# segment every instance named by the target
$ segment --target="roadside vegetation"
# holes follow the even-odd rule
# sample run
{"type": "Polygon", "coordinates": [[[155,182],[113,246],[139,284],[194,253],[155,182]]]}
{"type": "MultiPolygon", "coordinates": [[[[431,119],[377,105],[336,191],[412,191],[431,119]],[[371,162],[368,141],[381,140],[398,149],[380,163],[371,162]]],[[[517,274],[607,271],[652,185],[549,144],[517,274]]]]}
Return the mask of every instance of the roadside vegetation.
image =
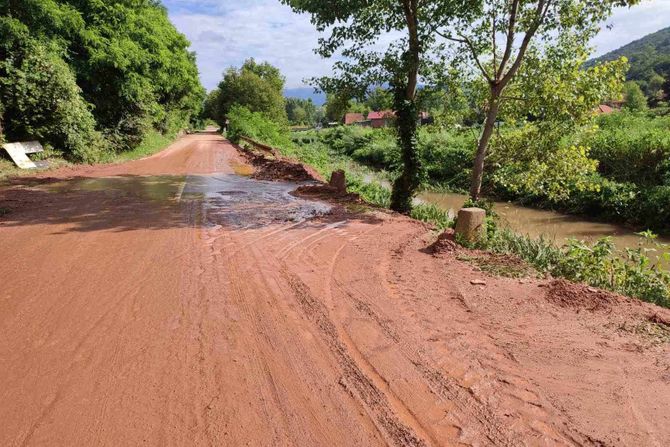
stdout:
{"type": "Polygon", "coordinates": [[[169,138],[200,120],[204,90],[200,84],[194,55],[189,50],[189,41],[170,24],[165,7],[152,0],[120,1],[31,0],[27,1],[0,1],[0,118],[2,138],[11,141],[38,140],[68,161],[89,163],[114,159],[116,155],[138,150],[144,153],[155,146],[158,134],[169,138]]]}
{"type": "MultiPolygon", "coordinates": [[[[493,140],[488,169],[483,179],[483,190],[487,197],[514,201],[527,205],[583,215],[611,222],[618,222],[659,232],[670,232],[670,115],[658,116],[651,112],[635,112],[624,111],[591,119],[582,127],[550,139],[538,137],[536,123],[499,126],[493,140]]],[[[420,127],[417,137],[417,152],[422,167],[421,188],[467,193],[471,180],[475,146],[479,128],[437,125],[420,127]]],[[[341,126],[336,128],[302,133],[305,140],[317,140],[335,153],[347,156],[359,163],[391,173],[397,173],[403,161],[394,140],[393,129],[375,129],[352,126],[341,126]]]]}
{"type": "MultiPolygon", "coordinates": [[[[666,307],[670,307],[670,272],[661,265],[670,262],[670,253],[653,260],[647,248],[638,247],[617,252],[610,237],[589,244],[575,239],[560,247],[549,241],[522,236],[498,225],[497,218],[489,202],[479,200],[465,205],[485,207],[489,215],[487,240],[472,247],[506,255],[517,256],[543,274],[572,280],[637,298],[666,307]]],[[[229,137],[234,140],[242,134],[277,148],[283,155],[314,167],[326,179],[334,169],[343,169],[347,175],[349,191],[357,193],[365,200],[374,205],[389,208],[391,203],[391,192],[388,186],[393,179],[397,153],[391,130],[377,130],[341,126],[333,129],[290,133],[288,129],[270,121],[261,114],[236,105],[229,116],[229,137]]],[[[432,172],[445,182],[451,180],[467,186],[468,176],[459,177],[456,171],[446,172],[439,169],[449,165],[470,166],[472,155],[472,136],[462,132],[460,138],[427,127],[420,132],[420,148],[427,172],[432,172]],[[436,147],[443,148],[443,152],[435,151],[436,147]],[[436,152],[443,154],[434,159],[436,152]]],[[[414,204],[411,217],[431,223],[439,230],[453,227],[454,219],[449,213],[431,204],[414,204]]],[[[640,234],[641,240],[653,240],[656,236],[650,232],[644,232],[640,234]]],[[[657,243],[658,252],[668,252],[668,247],[657,243]]],[[[427,185],[431,185],[430,178],[426,176],[427,185]]]]}

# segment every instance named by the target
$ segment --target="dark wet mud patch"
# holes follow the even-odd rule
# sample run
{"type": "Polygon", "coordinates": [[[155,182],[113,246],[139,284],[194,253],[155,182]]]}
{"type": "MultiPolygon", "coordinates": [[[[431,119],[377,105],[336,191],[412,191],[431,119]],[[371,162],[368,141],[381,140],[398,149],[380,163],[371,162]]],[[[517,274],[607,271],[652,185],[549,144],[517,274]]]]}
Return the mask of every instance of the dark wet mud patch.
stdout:
{"type": "MultiPolygon", "coordinates": [[[[329,213],[332,207],[320,201],[296,197],[290,193],[305,183],[262,181],[243,176],[227,174],[209,175],[149,176],[122,176],[98,178],[79,178],[42,185],[31,188],[42,193],[52,194],[54,198],[79,196],[95,198],[96,202],[127,204],[138,207],[173,210],[177,214],[185,212],[192,216],[187,220],[192,225],[209,226],[222,226],[236,228],[256,228],[275,223],[288,222],[297,222],[329,213]]],[[[169,226],[169,222],[164,222],[164,226],[169,226]]]]}
{"type": "Polygon", "coordinates": [[[324,203],[296,197],[290,193],[301,185],[297,183],[263,181],[232,175],[224,176],[197,176],[189,177],[180,198],[181,202],[198,202],[202,210],[198,223],[207,226],[214,226],[218,225],[237,228],[257,228],[275,223],[290,222],[298,222],[329,213],[332,207],[324,203]]]}

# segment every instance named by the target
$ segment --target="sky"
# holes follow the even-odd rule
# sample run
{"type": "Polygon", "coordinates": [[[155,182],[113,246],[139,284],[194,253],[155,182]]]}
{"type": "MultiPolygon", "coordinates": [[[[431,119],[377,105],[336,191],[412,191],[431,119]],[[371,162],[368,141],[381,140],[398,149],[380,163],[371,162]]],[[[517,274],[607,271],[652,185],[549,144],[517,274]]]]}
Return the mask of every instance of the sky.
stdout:
{"type": "MultiPolygon", "coordinates": [[[[286,77],[286,88],[304,87],[303,79],[328,74],[332,65],[332,61],[322,59],[313,52],[319,36],[310,22],[308,16],[295,14],[278,0],[163,0],[171,19],[178,29],[188,37],[197,56],[202,83],[209,90],[214,89],[221,79],[223,71],[230,66],[240,66],[249,56],[261,61],[267,61],[279,68],[286,77]]],[[[594,56],[599,56],[655,31],[670,26],[670,0],[644,0],[642,4],[630,9],[619,9],[607,22],[611,29],[606,28],[592,41],[595,48],[594,56]]]]}

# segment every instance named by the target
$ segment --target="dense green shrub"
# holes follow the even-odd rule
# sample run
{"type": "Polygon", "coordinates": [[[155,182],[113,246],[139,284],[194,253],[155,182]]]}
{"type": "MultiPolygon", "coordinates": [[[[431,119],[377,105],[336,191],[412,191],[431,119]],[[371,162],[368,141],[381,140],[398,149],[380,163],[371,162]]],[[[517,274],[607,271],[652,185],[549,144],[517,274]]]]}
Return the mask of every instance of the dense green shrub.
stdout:
{"type": "Polygon", "coordinates": [[[292,145],[288,128],[284,125],[278,124],[266,118],[262,113],[256,112],[251,112],[248,108],[235,104],[230,109],[227,116],[229,121],[228,126],[227,135],[230,140],[235,143],[239,142],[241,136],[247,137],[268,145],[276,147],[287,147],[292,145]]]}
{"type": "Polygon", "coordinates": [[[646,189],[641,194],[640,201],[638,205],[639,209],[637,215],[637,222],[643,224],[645,227],[657,229],[661,231],[670,231],[670,186],[658,186],[646,189]]]}
{"type": "Polygon", "coordinates": [[[0,100],[4,105],[4,132],[13,140],[37,139],[63,151],[65,156],[74,161],[93,162],[100,158],[106,147],[101,135],[95,130],[95,121],[90,107],[81,96],[81,90],[77,85],[74,75],[58,53],[58,47],[51,47],[27,37],[27,31],[23,25],[0,18],[0,34],[9,35],[7,28],[12,27],[13,35],[17,39],[3,42],[6,57],[0,61],[0,100]]]}
{"type": "MultiPolygon", "coordinates": [[[[87,133],[91,125],[103,133],[116,151],[132,149],[142,142],[146,133],[152,128],[171,135],[187,127],[191,118],[199,117],[205,92],[200,84],[194,54],[189,51],[189,42],[170,22],[165,8],[153,0],[58,0],[24,0],[20,1],[0,1],[0,64],[14,69],[15,73],[0,73],[6,83],[4,88],[18,91],[25,88],[21,82],[34,83],[36,88],[46,88],[44,76],[53,77],[50,81],[64,83],[61,89],[47,89],[39,100],[46,105],[41,117],[33,108],[8,108],[5,120],[18,123],[6,130],[9,139],[30,137],[43,139],[72,159],[91,161],[96,159],[100,144],[100,135],[87,133]],[[50,110],[49,97],[57,90],[62,90],[60,104],[62,112],[50,110]],[[33,120],[42,120],[41,129],[50,127],[49,134],[36,129],[33,120]],[[60,134],[56,135],[53,130],[59,127],[60,134]]],[[[36,98],[40,93],[31,88],[30,94],[36,98]]]]}
{"type": "Polygon", "coordinates": [[[450,132],[443,130],[433,131],[429,128],[422,128],[419,132],[419,151],[424,171],[425,183],[436,183],[455,190],[468,188],[470,180],[476,142],[472,134],[464,132],[450,132]]]}
{"type": "Polygon", "coordinates": [[[629,182],[641,185],[656,185],[661,184],[667,172],[667,161],[670,157],[670,117],[649,118],[647,115],[622,112],[599,117],[598,122],[599,129],[595,132],[584,133],[581,137],[581,144],[591,147],[591,156],[599,162],[599,172],[606,177],[619,182],[629,182]]]}
{"type": "Polygon", "coordinates": [[[572,240],[565,246],[560,248],[543,239],[534,239],[514,233],[506,229],[496,231],[495,236],[489,238],[486,248],[498,253],[509,253],[517,255],[532,265],[539,271],[550,275],[584,283],[633,297],[665,307],[670,307],[670,273],[661,268],[648,257],[643,248],[627,249],[622,254],[615,251],[611,238],[603,238],[590,245],[582,241],[572,240]]]}

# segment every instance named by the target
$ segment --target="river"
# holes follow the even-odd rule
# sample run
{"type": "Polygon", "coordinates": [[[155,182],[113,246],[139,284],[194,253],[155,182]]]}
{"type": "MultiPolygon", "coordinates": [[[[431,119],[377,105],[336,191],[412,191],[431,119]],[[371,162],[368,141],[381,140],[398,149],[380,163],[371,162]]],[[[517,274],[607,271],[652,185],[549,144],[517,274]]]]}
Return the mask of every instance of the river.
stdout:
{"type": "MultiPolygon", "coordinates": [[[[525,207],[506,202],[495,202],[494,209],[499,215],[503,223],[515,232],[535,238],[542,236],[561,245],[571,238],[589,241],[593,241],[606,236],[612,237],[616,247],[620,250],[637,247],[643,240],[633,231],[623,226],[587,220],[582,217],[563,214],[556,212],[525,207]]],[[[425,202],[434,204],[444,209],[458,211],[468,197],[464,195],[450,193],[424,192],[418,197],[425,202]]],[[[670,237],[658,237],[657,242],[670,244],[670,237]]],[[[644,242],[643,246],[653,249],[654,243],[644,242]]]]}

